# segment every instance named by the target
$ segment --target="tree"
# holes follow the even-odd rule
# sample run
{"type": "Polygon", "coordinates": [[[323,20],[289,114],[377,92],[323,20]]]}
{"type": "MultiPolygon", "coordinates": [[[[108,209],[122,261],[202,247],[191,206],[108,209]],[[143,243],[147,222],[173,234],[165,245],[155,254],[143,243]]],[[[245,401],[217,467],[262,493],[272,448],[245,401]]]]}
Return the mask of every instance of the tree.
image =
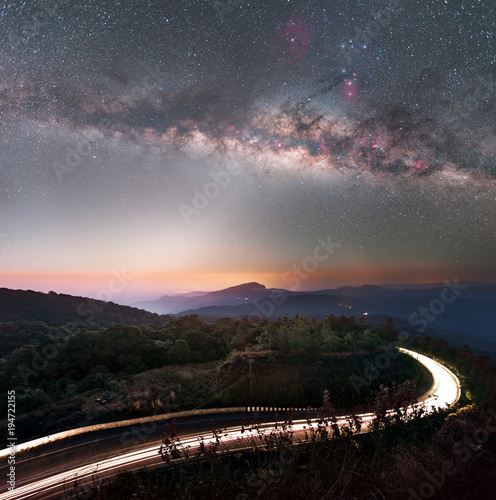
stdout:
{"type": "Polygon", "coordinates": [[[46,392],[39,388],[33,389],[28,388],[24,394],[18,396],[17,400],[19,408],[19,414],[25,413],[37,409],[42,406],[50,403],[50,399],[46,392]]]}
{"type": "Polygon", "coordinates": [[[185,340],[188,344],[191,350],[196,351],[202,351],[202,344],[209,336],[201,330],[190,329],[182,334],[181,338],[185,340]]]}
{"type": "Polygon", "coordinates": [[[397,339],[398,335],[398,333],[395,329],[391,318],[388,318],[385,323],[383,327],[383,331],[384,331],[386,337],[393,340],[397,339]]]}
{"type": "Polygon", "coordinates": [[[189,346],[187,342],[183,339],[178,339],[175,343],[173,349],[173,361],[178,364],[184,364],[188,363],[191,357],[191,351],[189,346]]]}

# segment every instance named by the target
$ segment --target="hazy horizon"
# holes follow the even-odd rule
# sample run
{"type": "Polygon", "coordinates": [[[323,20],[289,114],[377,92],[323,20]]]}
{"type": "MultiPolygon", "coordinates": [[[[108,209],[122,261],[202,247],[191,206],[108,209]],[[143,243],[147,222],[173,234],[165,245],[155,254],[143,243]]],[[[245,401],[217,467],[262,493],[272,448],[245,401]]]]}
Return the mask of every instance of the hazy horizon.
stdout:
{"type": "MultiPolygon", "coordinates": [[[[336,289],[346,286],[357,287],[371,285],[382,287],[403,287],[407,288],[410,286],[430,288],[437,285],[444,286],[442,281],[414,283],[409,282],[405,283],[394,282],[386,283],[371,283],[367,282],[355,284],[344,283],[335,285],[323,286],[318,288],[312,287],[290,288],[282,286],[271,286],[266,283],[255,280],[249,280],[242,282],[229,284],[218,288],[204,289],[181,290],[143,291],[136,291],[128,290],[116,291],[120,282],[117,274],[111,277],[106,287],[96,290],[77,291],[63,288],[59,289],[53,287],[35,288],[32,287],[22,288],[11,287],[2,285],[3,288],[9,288],[15,290],[30,290],[43,293],[55,292],[59,294],[64,294],[76,296],[80,296],[107,301],[111,301],[123,305],[133,305],[140,302],[159,299],[160,297],[165,296],[200,294],[205,294],[249,283],[258,283],[265,286],[268,289],[283,289],[295,292],[307,292],[318,291],[326,289],[336,289]]],[[[472,281],[456,280],[460,283],[471,283],[472,285],[489,286],[496,285],[495,281],[472,281]]],[[[454,280],[458,277],[452,277],[450,281],[454,280]]]]}
{"type": "Polygon", "coordinates": [[[495,12],[483,3],[459,9],[458,2],[434,3],[422,9],[385,0],[363,5],[342,1],[244,2],[220,15],[211,4],[129,1],[126,5],[68,1],[61,5],[8,2],[1,8],[0,89],[0,286],[89,295],[99,294],[183,293],[193,290],[215,290],[254,280],[275,288],[314,289],[371,283],[430,283],[457,278],[462,281],[496,281],[496,135],[494,125],[496,55],[491,22],[495,12]]]}

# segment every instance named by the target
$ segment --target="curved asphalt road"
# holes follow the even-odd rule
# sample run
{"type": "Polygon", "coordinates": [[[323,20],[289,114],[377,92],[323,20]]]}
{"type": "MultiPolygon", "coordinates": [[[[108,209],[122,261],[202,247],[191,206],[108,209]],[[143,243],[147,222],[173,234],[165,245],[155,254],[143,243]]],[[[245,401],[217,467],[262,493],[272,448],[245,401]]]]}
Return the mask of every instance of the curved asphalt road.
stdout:
{"type": "MultiPolygon", "coordinates": [[[[124,432],[124,428],[115,429],[104,436],[97,436],[92,441],[79,444],[64,445],[63,449],[58,448],[60,443],[42,455],[37,455],[34,459],[40,470],[33,470],[33,458],[27,458],[23,467],[22,459],[16,465],[16,489],[8,492],[6,483],[0,489],[0,499],[34,499],[77,498],[87,498],[91,490],[105,483],[105,481],[123,470],[133,471],[143,467],[154,468],[164,467],[164,463],[157,451],[162,443],[163,426],[152,423],[135,426],[124,432]],[[53,468],[54,458],[65,457],[62,467],[53,468]],[[123,449],[115,455],[115,449],[123,449]]],[[[201,416],[177,424],[176,432],[183,447],[188,447],[191,455],[198,449],[200,438],[207,445],[214,442],[212,432],[208,430],[208,423],[214,420],[217,427],[222,427],[222,447],[224,451],[235,449],[252,448],[261,443],[258,430],[242,427],[242,418],[253,418],[253,413],[201,416]]],[[[460,398],[460,384],[458,378],[444,366],[428,357],[401,347],[401,351],[415,358],[429,370],[433,377],[433,384],[430,390],[420,398],[418,404],[429,410],[454,404],[460,398]]],[[[309,426],[307,419],[297,420],[293,414],[293,442],[304,441],[309,426]]],[[[275,430],[274,413],[257,417],[260,427],[269,432],[275,430]]],[[[364,425],[372,419],[372,414],[368,413],[360,415],[364,425]]],[[[348,423],[347,416],[338,417],[338,423],[348,423]]],[[[286,414],[279,414],[278,421],[285,420],[286,414]]]]}

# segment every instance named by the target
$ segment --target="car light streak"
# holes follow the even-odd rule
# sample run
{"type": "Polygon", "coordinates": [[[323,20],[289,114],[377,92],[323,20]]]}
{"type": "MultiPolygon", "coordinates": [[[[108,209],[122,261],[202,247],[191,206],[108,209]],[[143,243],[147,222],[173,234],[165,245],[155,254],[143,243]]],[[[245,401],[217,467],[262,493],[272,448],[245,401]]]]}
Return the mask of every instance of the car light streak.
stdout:
{"type": "MultiPolygon", "coordinates": [[[[164,463],[158,451],[158,444],[154,442],[152,446],[129,452],[120,453],[119,455],[81,466],[75,467],[68,471],[56,473],[49,477],[16,487],[15,491],[9,491],[0,495],[0,499],[19,500],[24,499],[45,498],[65,484],[67,488],[76,481],[90,479],[96,474],[114,473],[137,466],[151,465],[158,466],[164,463]]],[[[427,413],[433,410],[451,405],[457,402],[460,396],[460,384],[458,378],[448,369],[431,358],[401,347],[400,351],[417,359],[433,375],[433,384],[430,390],[420,398],[418,403],[408,408],[407,413],[413,412],[416,407],[425,409],[427,413]]],[[[284,426],[280,423],[265,423],[251,426],[231,426],[218,434],[221,440],[218,451],[225,452],[235,449],[245,449],[264,445],[263,436],[269,433],[284,433],[284,426]]],[[[178,443],[178,449],[184,457],[186,452],[190,457],[199,452],[201,441],[206,448],[216,446],[217,440],[210,431],[197,434],[191,434],[181,437],[178,443]]],[[[310,427],[316,428],[319,419],[292,420],[291,433],[293,443],[305,441],[310,427]]],[[[358,415],[365,424],[373,419],[372,412],[358,415]]],[[[350,415],[336,417],[339,426],[349,422],[350,415]]],[[[61,468],[46,472],[54,473],[61,468]]],[[[179,458],[171,461],[172,462],[183,459],[179,458]]]]}

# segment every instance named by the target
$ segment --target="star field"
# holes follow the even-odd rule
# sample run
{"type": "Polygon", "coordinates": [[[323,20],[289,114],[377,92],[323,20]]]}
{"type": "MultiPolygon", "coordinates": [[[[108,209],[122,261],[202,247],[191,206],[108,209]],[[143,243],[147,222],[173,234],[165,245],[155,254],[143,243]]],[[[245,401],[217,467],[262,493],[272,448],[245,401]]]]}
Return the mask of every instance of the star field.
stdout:
{"type": "Polygon", "coordinates": [[[339,247],[332,261],[326,262],[304,283],[307,288],[345,284],[440,281],[457,276],[462,280],[496,280],[496,141],[495,118],[496,73],[495,8],[491,1],[280,1],[270,2],[242,0],[177,2],[136,0],[124,1],[49,1],[5,2],[0,11],[0,274],[5,286],[95,294],[113,270],[125,268],[134,278],[125,293],[206,289],[232,285],[244,278],[279,287],[284,270],[312,254],[317,238],[331,238],[339,247]]]}

